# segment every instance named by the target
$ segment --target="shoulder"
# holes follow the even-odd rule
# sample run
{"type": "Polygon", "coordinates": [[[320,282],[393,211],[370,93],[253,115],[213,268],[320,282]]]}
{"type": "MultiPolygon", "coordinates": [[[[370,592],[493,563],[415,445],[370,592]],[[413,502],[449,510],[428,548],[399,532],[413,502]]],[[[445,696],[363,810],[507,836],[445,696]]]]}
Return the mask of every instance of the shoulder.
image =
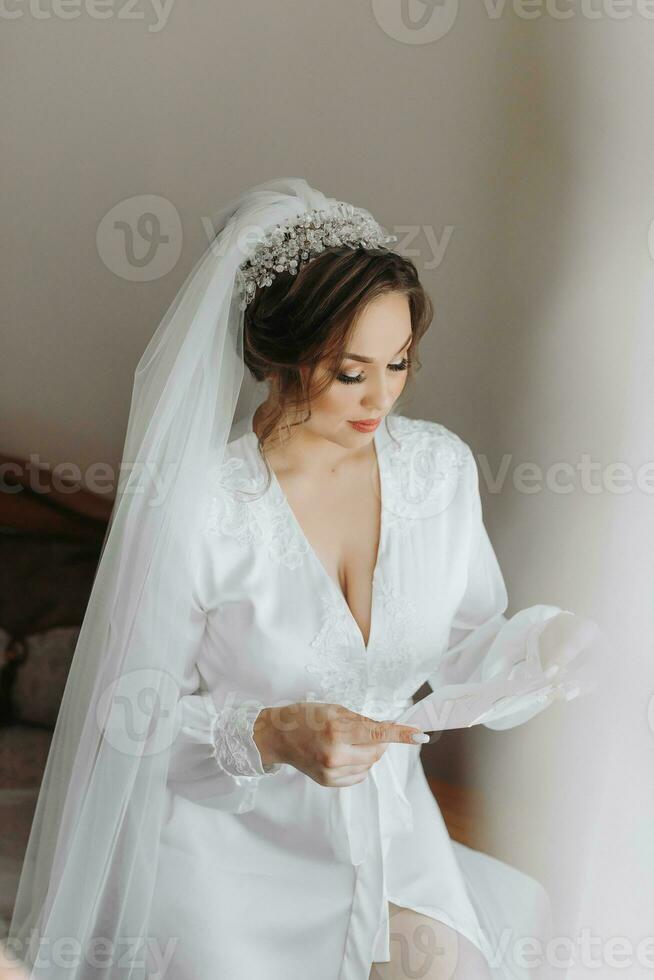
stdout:
{"type": "Polygon", "coordinates": [[[257,449],[255,440],[246,434],[227,443],[220,455],[214,451],[209,456],[207,472],[207,484],[211,496],[228,494],[229,495],[241,496],[241,491],[248,497],[262,491],[266,483],[266,471],[257,449]]]}
{"type": "Polygon", "coordinates": [[[406,517],[424,517],[434,515],[449,509],[454,500],[467,493],[472,481],[476,479],[476,465],[471,448],[459,435],[439,422],[400,415],[392,415],[387,418],[388,427],[381,443],[383,460],[389,468],[394,510],[401,511],[406,517]]]}
{"type": "Polygon", "coordinates": [[[253,526],[252,521],[258,505],[266,490],[266,471],[256,459],[254,451],[245,436],[226,443],[220,454],[213,450],[209,453],[202,483],[203,512],[202,527],[208,531],[224,530],[238,537],[246,534],[253,526]]]}
{"type": "Polygon", "coordinates": [[[396,440],[397,451],[409,456],[416,452],[424,452],[440,461],[445,469],[449,466],[458,468],[469,465],[473,456],[471,448],[457,433],[438,422],[426,419],[412,418],[402,415],[390,415],[387,420],[391,440],[396,440]]]}

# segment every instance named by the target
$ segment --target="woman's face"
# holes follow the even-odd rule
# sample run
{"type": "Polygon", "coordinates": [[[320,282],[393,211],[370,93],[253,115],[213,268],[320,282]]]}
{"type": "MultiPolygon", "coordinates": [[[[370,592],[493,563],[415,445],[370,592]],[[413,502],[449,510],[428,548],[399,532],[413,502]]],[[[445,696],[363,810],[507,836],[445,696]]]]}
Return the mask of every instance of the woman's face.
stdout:
{"type": "MultiPolygon", "coordinates": [[[[407,351],[413,338],[409,305],[406,295],[395,291],[379,297],[371,302],[360,317],[348,345],[347,355],[341,364],[338,376],[320,396],[312,401],[312,415],[305,425],[311,432],[347,448],[361,447],[372,440],[377,427],[357,428],[351,423],[369,420],[381,420],[390,410],[404,388],[407,378],[407,351]]],[[[317,379],[321,378],[321,368],[317,372],[317,379]]]]}

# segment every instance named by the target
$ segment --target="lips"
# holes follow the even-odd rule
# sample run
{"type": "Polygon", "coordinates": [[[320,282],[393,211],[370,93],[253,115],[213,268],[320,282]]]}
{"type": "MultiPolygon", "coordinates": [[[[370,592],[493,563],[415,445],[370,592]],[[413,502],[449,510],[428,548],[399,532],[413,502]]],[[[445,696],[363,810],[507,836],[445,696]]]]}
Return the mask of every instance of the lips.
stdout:
{"type": "Polygon", "coordinates": [[[381,421],[381,417],[377,419],[359,420],[349,420],[349,424],[359,431],[365,431],[367,432],[372,431],[377,428],[381,421]]]}

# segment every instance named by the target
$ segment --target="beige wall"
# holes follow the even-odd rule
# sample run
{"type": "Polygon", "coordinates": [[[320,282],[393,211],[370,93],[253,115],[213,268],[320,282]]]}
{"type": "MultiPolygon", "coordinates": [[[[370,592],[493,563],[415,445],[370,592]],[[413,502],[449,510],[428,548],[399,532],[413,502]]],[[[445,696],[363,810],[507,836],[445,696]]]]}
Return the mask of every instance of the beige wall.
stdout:
{"type": "MultiPolygon", "coordinates": [[[[430,225],[438,239],[448,224],[455,227],[441,269],[424,274],[440,311],[421,390],[428,392],[432,372],[443,387],[454,365],[465,385],[480,326],[490,329],[496,303],[497,241],[504,219],[498,197],[507,178],[501,170],[512,124],[506,103],[512,86],[507,61],[508,25],[462,12],[449,35],[433,44],[411,45],[394,40],[380,28],[368,4],[302,2],[252,3],[240,12],[210,5],[174,6],[163,30],[149,34],[147,20],[33,20],[28,14],[4,26],[5,71],[15,97],[4,108],[7,140],[5,224],[12,241],[4,271],[3,337],[13,367],[2,389],[2,450],[20,453],[40,452],[49,460],[119,460],[135,363],[171,298],[206,241],[202,220],[240,189],[274,176],[303,176],[326,193],[369,206],[387,224],[430,225]],[[150,283],[132,283],[113,274],[98,257],[95,233],[104,215],[119,201],[146,193],[165,196],[180,213],[183,237],[180,260],[169,274],[150,283]],[[37,391],[38,402],[24,396],[37,391]]],[[[468,424],[461,412],[466,396],[430,405],[419,395],[420,410],[445,413],[454,425],[468,424]]],[[[432,258],[423,233],[411,245],[421,250],[418,262],[432,258]]]]}
{"type": "MultiPolygon", "coordinates": [[[[600,617],[607,593],[606,549],[622,500],[612,493],[519,493],[510,482],[516,464],[578,460],[583,452],[606,463],[624,458],[627,395],[641,363],[634,359],[636,294],[652,271],[646,236],[653,213],[650,173],[653,22],[641,16],[528,20],[491,2],[462,5],[449,32],[430,43],[392,19],[392,4],[287,0],[279,5],[256,0],[246,5],[177,4],[159,30],[150,6],[137,6],[144,20],[36,18],[28,13],[4,25],[5,102],[3,128],[6,137],[2,327],[4,375],[0,393],[0,451],[58,461],[119,463],[135,363],[180,283],[207,240],[202,220],[240,189],[276,176],[303,176],[326,193],[369,207],[386,225],[429,226],[412,243],[419,267],[432,263],[431,240],[448,241],[441,263],[422,273],[436,303],[436,321],[423,346],[423,369],[406,412],[439,420],[459,432],[495,469],[505,452],[512,456],[504,492],[484,492],[486,520],[510,589],[510,612],[541,600],[600,617]],[[116,203],[138,195],[159,195],[173,203],[181,219],[180,257],[169,273],[149,282],[133,282],[109,270],[95,247],[98,225],[116,203]]],[[[493,804],[495,853],[535,873],[572,909],[582,888],[587,804],[602,777],[601,718],[585,703],[572,701],[509,733],[471,732],[472,779],[486,788],[493,804]],[[565,855],[570,879],[556,878],[553,859],[565,855]]],[[[415,19],[428,8],[413,0],[415,19]]]]}
{"type": "MultiPolygon", "coordinates": [[[[471,399],[469,417],[482,419],[475,447],[498,462],[504,452],[513,454],[512,464],[524,461],[577,463],[585,453],[604,467],[621,460],[637,465],[647,458],[644,442],[634,440],[633,426],[652,416],[652,400],[641,382],[652,362],[636,354],[639,332],[654,326],[654,310],[643,311],[643,292],[654,271],[646,243],[652,215],[652,125],[646,105],[654,91],[651,52],[654,24],[604,22],[591,24],[580,19],[573,23],[513,24],[513,50],[529,51],[529,58],[513,61],[514,105],[504,165],[503,201],[506,219],[497,242],[498,295],[492,324],[482,335],[478,361],[480,378],[490,379],[490,413],[472,378],[464,388],[471,399]],[[631,397],[638,383],[642,397],[636,409],[631,397]]],[[[607,934],[639,900],[621,891],[621,908],[611,889],[609,872],[623,866],[624,850],[609,859],[616,825],[637,820],[636,812],[618,807],[615,797],[626,769],[636,781],[651,736],[645,723],[644,693],[651,693],[651,677],[643,670],[643,700],[637,720],[638,739],[625,738],[632,751],[618,758],[611,753],[621,725],[639,709],[622,702],[616,720],[609,690],[598,700],[558,704],[523,728],[496,736],[475,731],[475,775],[492,797],[496,853],[534,871],[551,888],[562,927],[595,921],[586,905],[592,897],[595,915],[603,899],[612,910],[602,922],[607,934]],[[605,874],[588,884],[599,854],[605,874]],[[640,745],[641,762],[633,754],[634,742],[640,745]]],[[[643,604],[648,600],[638,583],[652,572],[634,552],[632,561],[617,537],[617,528],[629,524],[634,500],[607,490],[592,495],[578,486],[573,494],[516,492],[508,479],[505,493],[487,496],[486,514],[509,587],[512,611],[537,601],[551,602],[593,616],[612,634],[616,674],[631,672],[633,644],[620,643],[625,633],[625,574],[643,604]]]]}

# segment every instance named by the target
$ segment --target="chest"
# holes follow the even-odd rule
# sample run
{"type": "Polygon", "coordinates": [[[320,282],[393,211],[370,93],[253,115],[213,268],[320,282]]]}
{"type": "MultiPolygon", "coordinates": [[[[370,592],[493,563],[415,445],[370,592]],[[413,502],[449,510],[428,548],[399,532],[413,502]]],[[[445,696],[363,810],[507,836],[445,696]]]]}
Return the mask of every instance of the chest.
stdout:
{"type": "Polygon", "coordinates": [[[280,477],[277,481],[287,504],[292,530],[306,542],[308,556],[322,567],[342,596],[366,644],[369,642],[374,608],[374,578],[380,549],[383,519],[379,473],[378,468],[363,464],[342,475],[328,476],[311,487],[309,493],[306,485],[280,477]]]}
{"type": "Polygon", "coordinates": [[[207,569],[203,606],[210,611],[201,669],[210,687],[220,685],[270,704],[315,700],[340,704],[373,717],[391,717],[423,683],[447,645],[451,624],[465,586],[468,505],[457,487],[456,468],[428,449],[407,455],[407,440],[398,447],[381,448],[377,483],[369,472],[357,490],[333,487],[311,502],[291,485],[265,479],[250,443],[226,460],[220,470],[220,490],[214,493],[205,544],[207,569]]]}
{"type": "Polygon", "coordinates": [[[423,521],[401,518],[391,510],[383,512],[378,556],[369,587],[368,630],[348,603],[339,583],[328,573],[288,507],[273,506],[267,497],[265,513],[248,504],[247,518],[223,513],[223,533],[212,539],[217,569],[207,604],[211,609],[200,668],[210,689],[224,684],[227,691],[255,697],[267,704],[312,701],[340,704],[373,718],[395,718],[434,668],[441,653],[446,649],[452,620],[465,585],[465,554],[449,513],[423,521]]]}

